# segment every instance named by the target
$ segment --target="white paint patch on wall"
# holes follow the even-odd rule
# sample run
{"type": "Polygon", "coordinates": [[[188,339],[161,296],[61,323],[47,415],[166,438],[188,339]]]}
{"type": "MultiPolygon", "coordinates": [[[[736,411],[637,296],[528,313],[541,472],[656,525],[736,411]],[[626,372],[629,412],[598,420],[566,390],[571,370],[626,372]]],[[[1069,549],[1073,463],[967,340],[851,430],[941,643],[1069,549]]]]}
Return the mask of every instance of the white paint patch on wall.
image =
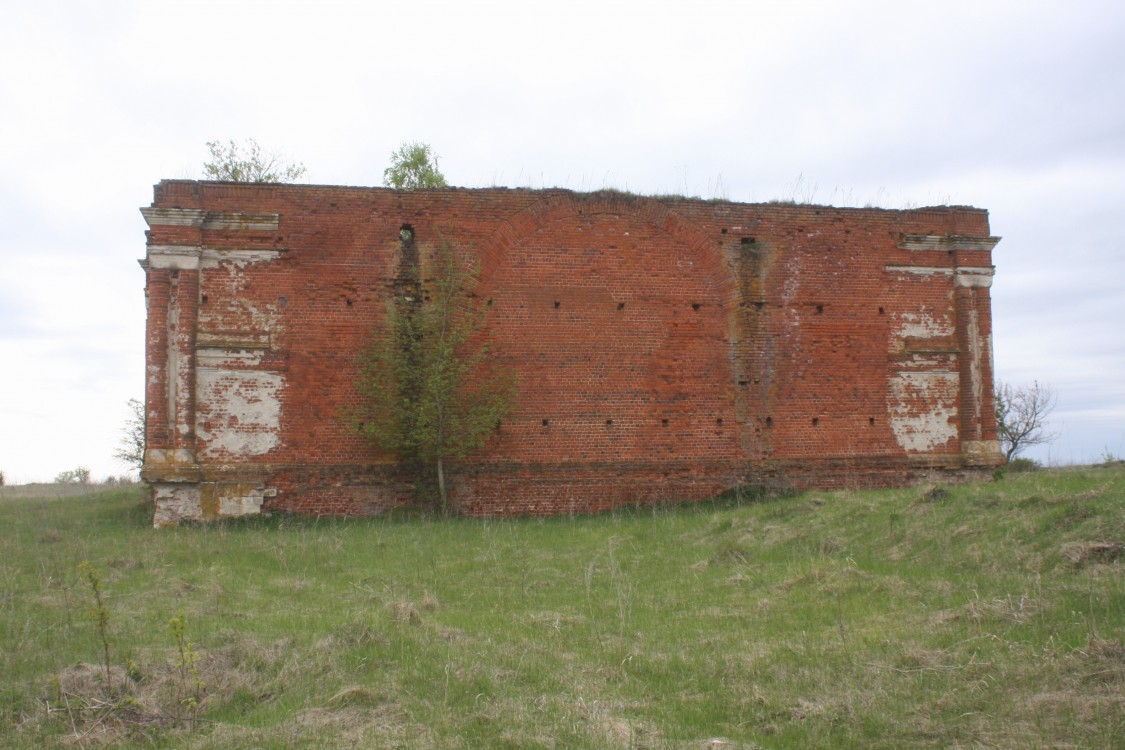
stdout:
{"type": "Polygon", "coordinates": [[[243,370],[260,365],[264,354],[262,350],[244,349],[227,349],[216,347],[201,347],[197,347],[197,366],[202,369],[225,369],[236,367],[243,370]]]}
{"type": "Polygon", "coordinates": [[[231,275],[244,268],[249,264],[277,260],[280,256],[280,252],[276,250],[266,250],[218,249],[207,248],[202,250],[200,256],[200,264],[203,269],[214,269],[226,265],[231,275]]]}
{"type": "Polygon", "coordinates": [[[230,497],[224,496],[220,497],[220,502],[218,512],[220,517],[229,517],[260,514],[263,499],[260,494],[256,495],[230,497]]]}
{"type": "Polygon", "coordinates": [[[265,335],[267,339],[276,337],[282,326],[282,311],[276,303],[264,302],[256,304],[245,295],[246,273],[247,265],[276,261],[280,256],[279,251],[203,250],[201,266],[204,270],[200,286],[200,293],[209,292],[215,300],[211,305],[199,307],[199,327],[201,331],[210,332],[252,331],[265,335]]]}
{"type": "Polygon", "coordinates": [[[284,384],[284,378],[277,373],[254,370],[232,370],[200,368],[197,375],[197,435],[200,456],[210,458],[262,455],[279,445],[280,411],[280,393],[284,384]]]}
{"type": "Polygon", "coordinates": [[[203,520],[200,489],[198,484],[181,484],[158,483],[153,485],[153,495],[155,508],[153,524],[155,528],[174,527],[185,521],[198,521],[203,520]]]}
{"type": "Polygon", "coordinates": [[[983,402],[983,383],[981,365],[983,357],[982,342],[980,335],[979,318],[975,305],[970,311],[966,327],[969,341],[969,366],[972,390],[978,411],[972,415],[979,423],[980,415],[980,406],[983,402]]]}
{"type": "Polygon", "coordinates": [[[957,397],[959,384],[958,373],[942,372],[900,372],[889,378],[888,403],[890,425],[899,445],[908,452],[929,452],[958,437],[957,397]]]}
{"type": "Polygon", "coordinates": [[[896,316],[893,335],[900,341],[909,338],[927,338],[949,336],[954,335],[954,328],[952,320],[947,316],[943,316],[939,319],[928,313],[903,313],[896,316]]]}

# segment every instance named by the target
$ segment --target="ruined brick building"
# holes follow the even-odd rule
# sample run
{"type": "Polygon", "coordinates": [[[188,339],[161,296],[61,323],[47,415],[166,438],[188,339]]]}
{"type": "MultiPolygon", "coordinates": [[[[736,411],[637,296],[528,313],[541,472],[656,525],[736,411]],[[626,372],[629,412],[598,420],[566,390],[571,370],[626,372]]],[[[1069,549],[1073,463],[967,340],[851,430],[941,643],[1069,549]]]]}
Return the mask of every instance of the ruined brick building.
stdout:
{"type": "Polygon", "coordinates": [[[473,250],[480,260],[479,298],[488,300],[490,339],[521,380],[517,404],[484,451],[452,471],[452,499],[468,514],[541,514],[596,511],[626,503],[710,497],[734,485],[851,486],[898,484],[941,473],[958,475],[997,465],[989,288],[993,272],[987,211],[961,207],[890,210],[724,202],[554,190],[454,189],[402,192],[384,189],[175,181],[157,184],[147,219],[147,446],[143,476],[154,486],[157,525],[273,510],[347,515],[373,513],[410,499],[410,479],[354,431],[342,414],[355,405],[358,358],[386,318],[388,295],[402,268],[405,235],[424,248],[441,236],[473,250]]]}

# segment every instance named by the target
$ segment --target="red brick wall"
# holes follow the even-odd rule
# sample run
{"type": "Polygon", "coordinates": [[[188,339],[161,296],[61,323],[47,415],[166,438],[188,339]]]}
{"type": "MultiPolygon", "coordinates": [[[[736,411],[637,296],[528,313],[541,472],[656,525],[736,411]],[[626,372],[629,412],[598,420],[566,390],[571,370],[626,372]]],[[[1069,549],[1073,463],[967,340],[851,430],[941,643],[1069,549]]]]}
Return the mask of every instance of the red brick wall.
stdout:
{"type": "Polygon", "coordinates": [[[968,207],[899,211],[641,198],[627,195],[493,189],[398,192],[379,189],[164,181],[148,210],[148,477],[152,482],[260,483],[266,507],[311,513],[371,513],[410,500],[410,481],[357,434],[344,415],[355,405],[358,356],[384,322],[389,291],[400,270],[402,225],[410,225],[423,256],[445,238],[481,259],[480,298],[489,302],[489,329],[498,355],[520,375],[517,405],[487,449],[452,471],[455,499],[467,513],[490,514],[596,511],[624,503],[711,496],[737,483],[835,486],[900,483],[932,471],[957,472],[996,463],[988,283],[991,271],[988,213],[968,207]]]}

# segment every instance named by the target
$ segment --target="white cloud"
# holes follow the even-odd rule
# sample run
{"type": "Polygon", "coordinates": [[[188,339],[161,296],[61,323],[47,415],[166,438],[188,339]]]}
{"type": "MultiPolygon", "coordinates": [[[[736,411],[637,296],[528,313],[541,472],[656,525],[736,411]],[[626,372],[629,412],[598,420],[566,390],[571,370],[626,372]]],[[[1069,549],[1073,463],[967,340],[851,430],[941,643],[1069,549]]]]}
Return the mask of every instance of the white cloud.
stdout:
{"type": "Polygon", "coordinates": [[[1009,379],[1051,381],[1059,391],[1064,434],[1054,455],[1078,461],[1098,456],[1121,423],[1125,303],[1117,288],[1125,270],[1125,233],[1120,221],[1125,195],[1125,5],[1105,2],[952,2],[928,6],[898,2],[573,2],[548,6],[524,2],[306,3],[239,0],[187,4],[16,0],[0,29],[0,324],[0,466],[10,477],[43,478],[85,462],[99,475],[122,470],[109,459],[129,396],[138,396],[142,382],[143,277],[133,260],[143,254],[145,225],[136,208],[151,201],[151,185],[163,177],[198,177],[209,140],[252,137],[307,164],[310,182],[377,185],[389,152],[404,140],[425,139],[443,156],[442,168],[455,184],[621,188],[767,201],[799,191],[819,202],[886,205],[967,203],[989,208],[999,244],[994,301],[998,374],[1009,379]]]}

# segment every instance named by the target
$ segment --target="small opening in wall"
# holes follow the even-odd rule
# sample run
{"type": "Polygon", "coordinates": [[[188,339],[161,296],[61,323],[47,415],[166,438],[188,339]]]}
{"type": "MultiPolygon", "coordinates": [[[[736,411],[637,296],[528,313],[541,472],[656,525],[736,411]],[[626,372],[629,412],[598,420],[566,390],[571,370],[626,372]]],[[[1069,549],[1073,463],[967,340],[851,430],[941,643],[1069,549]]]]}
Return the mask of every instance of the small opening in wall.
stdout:
{"type": "Polygon", "coordinates": [[[560,301],[554,301],[554,307],[555,309],[559,309],[561,304],[560,301]]]}
{"type": "Polygon", "coordinates": [[[816,313],[818,314],[822,314],[824,310],[824,308],[823,304],[817,304],[816,307],[816,313]]]}
{"type": "Polygon", "coordinates": [[[751,245],[756,243],[756,239],[753,237],[741,237],[741,244],[745,246],[747,245],[751,245]]]}
{"type": "Polygon", "coordinates": [[[692,309],[695,311],[699,311],[702,306],[701,303],[692,303],[692,309]]]}
{"type": "Polygon", "coordinates": [[[353,305],[353,300],[349,298],[347,300],[346,298],[346,303],[347,307],[352,307],[353,305]]]}
{"type": "Polygon", "coordinates": [[[881,316],[885,314],[885,308],[883,307],[879,307],[878,310],[878,315],[880,315],[881,316]]]}
{"type": "Polygon", "coordinates": [[[716,424],[720,426],[723,424],[723,419],[721,418],[717,418],[716,420],[716,424]]]}
{"type": "Polygon", "coordinates": [[[767,427],[772,427],[773,422],[772,417],[768,417],[765,419],[765,423],[767,427]]]}
{"type": "Polygon", "coordinates": [[[200,304],[202,305],[206,305],[208,301],[208,297],[206,294],[202,294],[200,300],[200,304]]]}
{"type": "Polygon", "coordinates": [[[493,304],[493,300],[494,299],[490,298],[486,301],[486,307],[491,307],[493,304]]]}
{"type": "Polygon", "coordinates": [[[725,234],[724,235],[728,233],[728,229],[726,228],[722,228],[721,230],[721,234],[725,234]]]}
{"type": "Polygon", "coordinates": [[[620,311],[624,309],[625,307],[625,303],[620,301],[617,305],[617,310],[620,311]]]}
{"type": "Polygon", "coordinates": [[[288,301],[287,296],[279,296],[277,302],[278,307],[284,309],[287,305],[288,301]]]}
{"type": "Polygon", "coordinates": [[[542,426],[546,427],[547,426],[549,425],[549,420],[547,419],[542,419],[542,426]]]}
{"type": "Polygon", "coordinates": [[[400,229],[400,240],[404,243],[412,243],[414,239],[414,228],[409,223],[404,223],[400,229]]]}
{"type": "Polygon", "coordinates": [[[605,423],[607,427],[609,427],[613,425],[613,419],[607,419],[605,423]]]}
{"type": "Polygon", "coordinates": [[[737,384],[741,387],[746,387],[750,384],[748,380],[739,380],[737,384]]]}
{"type": "Polygon", "coordinates": [[[870,426],[874,426],[876,421],[874,417],[869,417],[868,422],[870,426]]]}
{"type": "Polygon", "coordinates": [[[660,421],[662,422],[662,426],[667,427],[669,424],[669,420],[666,418],[664,418],[660,421]]]}
{"type": "Polygon", "coordinates": [[[815,417],[813,418],[812,419],[812,425],[814,426],[818,426],[819,424],[819,417],[815,417]]]}

